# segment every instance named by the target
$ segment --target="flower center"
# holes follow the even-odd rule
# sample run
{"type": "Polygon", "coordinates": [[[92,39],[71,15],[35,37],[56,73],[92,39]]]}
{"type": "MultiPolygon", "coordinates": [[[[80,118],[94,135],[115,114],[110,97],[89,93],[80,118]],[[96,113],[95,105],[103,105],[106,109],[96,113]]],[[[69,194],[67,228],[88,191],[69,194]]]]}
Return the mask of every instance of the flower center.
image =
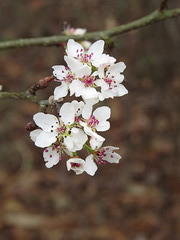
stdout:
{"type": "Polygon", "coordinates": [[[96,116],[91,115],[87,123],[88,126],[92,128],[95,128],[99,123],[99,121],[94,117],[96,116]]]}
{"type": "Polygon", "coordinates": [[[92,75],[85,76],[85,74],[81,80],[84,84],[85,82],[85,87],[87,87],[92,86],[95,79],[95,77],[90,76],[92,75]]]}
{"type": "MultiPolygon", "coordinates": [[[[65,69],[68,70],[68,73],[65,78],[64,76],[63,79],[60,81],[63,81],[67,83],[72,83],[73,79],[74,81],[74,76],[71,71],[67,66],[65,69]]],[[[64,71],[61,72],[64,73],[64,71]]]]}
{"type": "Polygon", "coordinates": [[[60,134],[64,134],[66,130],[66,128],[63,124],[63,126],[61,126],[58,128],[57,129],[60,134]]]}
{"type": "Polygon", "coordinates": [[[104,80],[109,86],[110,91],[113,87],[117,87],[117,84],[115,80],[114,81],[114,76],[111,76],[111,79],[107,74],[104,79],[104,80]]]}
{"type": "Polygon", "coordinates": [[[74,168],[79,168],[80,167],[80,163],[71,163],[71,167],[74,168]]]}
{"type": "Polygon", "coordinates": [[[83,53],[83,49],[79,49],[81,50],[77,49],[76,54],[77,52],[77,58],[79,58],[82,63],[90,63],[91,61],[91,59],[93,55],[93,53],[89,54],[87,54],[88,48],[84,54],[83,53]]]}
{"type": "Polygon", "coordinates": [[[105,151],[106,152],[104,149],[100,151],[97,151],[96,155],[98,158],[98,164],[105,164],[107,163],[103,161],[103,157],[107,156],[106,155],[105,151]]]}
{"type": "MultiPolygon", "coordinates": [[[[61,144],[53,144],[52,147],[52,149],[53,152],[51,152],[50,154],[49,152],[49,157],[52,158],[53,157],[53,153],[54,152],[55,153],[55,152],[59,154],[59,161],[63,160],[62,159],[61,155],[62,156],[64,156],[63,150],[60,145],[61,144]]],[[[50,151],[46,148],[45,151],[47,153],[50,151]]]]}

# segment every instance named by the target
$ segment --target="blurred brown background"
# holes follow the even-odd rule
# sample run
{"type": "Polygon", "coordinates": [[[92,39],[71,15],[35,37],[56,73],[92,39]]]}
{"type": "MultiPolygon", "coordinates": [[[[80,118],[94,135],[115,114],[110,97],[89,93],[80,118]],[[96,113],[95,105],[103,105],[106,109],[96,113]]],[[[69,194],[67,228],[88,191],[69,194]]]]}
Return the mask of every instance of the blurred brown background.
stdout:
{"type": "MultiPolygon", "coordinates": [[[[95,176],[91,177],[85,174],[77,176],[72,172],[66,172],[65,161],[49,170],[45,168],[41,149],[36,147],[29,137],[29,133],[24,128],[38,109],[36,105],[26,101],[0,100],[0,240],[124,240],[180,240],[180,164],[178,158],[178,126],[179,122],[178,114],[180,86],[179,79],[179,60],[180,47],[179,40],[180,18],[174,18],[115,37],[115,45],[113,49],[106,49],[107,53],[126,63],[127,67],[125,73],[126,79],[124,83],[129,90],[129,94],[123,97],[110,100],[108,104],[112,107],[111,129],[103,135],[107,137],[106,145],[119,146],[122,159],[118,165],[113,164],[100,167],[95,176]]],[[[146,15],[158,8],[160,0],[102,0],[26,0],[6,1],[0,0],[0,40],[56,35],[60,34],[63,29],[63,21],[67,21],[74,27],[86,28],[90,31],[103,30],[125,23],[146,15]]],[[[54,47],[26,48],[0,51],[0,82],[3,86],[3,91],[23,91],[29,88],[35,81],[52,74],[51,66],[58,64],[64,64],[62,48],[54,47]]],[[[46,99],[56,85],[52,83],[49,89],[39,92],[38,95],[46,99]]],[[[169,8],[179,7],[177,1],[173,0],[168,3],[169,8]]]]}

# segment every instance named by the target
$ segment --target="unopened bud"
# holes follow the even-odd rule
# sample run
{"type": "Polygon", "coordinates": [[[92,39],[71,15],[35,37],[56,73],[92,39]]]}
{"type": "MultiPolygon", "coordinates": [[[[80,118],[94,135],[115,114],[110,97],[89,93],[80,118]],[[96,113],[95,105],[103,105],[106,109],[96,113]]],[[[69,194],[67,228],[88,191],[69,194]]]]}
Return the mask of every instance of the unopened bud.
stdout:
{"type": "Polygon", "coordinates": [[[32,121],[28,123],[27,124],[25,128],[27,131],[31,131],[36,129],[37,127],[37,126],[34,121],[32,121]]]}

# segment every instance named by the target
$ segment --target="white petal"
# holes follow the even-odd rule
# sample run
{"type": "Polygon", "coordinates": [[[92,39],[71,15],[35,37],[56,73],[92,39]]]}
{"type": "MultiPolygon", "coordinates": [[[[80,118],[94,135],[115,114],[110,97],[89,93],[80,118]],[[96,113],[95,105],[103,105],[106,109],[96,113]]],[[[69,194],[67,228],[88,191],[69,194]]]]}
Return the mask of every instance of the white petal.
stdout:
{"type": "Polygon", "coordinates": [[[91,45],[90,49],[89,49],[87,54],[89,55],[93,53],[92,58],[93,59],[97,57],[103,53],[104,49],[104,42],[103,40],[99,40],[95,42],[91,45]]]}
{"type": "Polygon", "coordinates": [[[94,175],[97,170],[97,166],[93,160],[93,155],[92,154],[88,156],[85,160],[86,160],[85,171],[85,172],[91,176],[95,176],[94,175]]]}
{"type": "Polygon", "coordinates": [[[82,78],[84,76],[89,76],[91,73],[91,68],[89,66],[85,65],[84,66],[76,71],[76,75],[78,78],[82,78]]]}
{"type": "Polygon", "coordinates": [[[66,77],[68,72],[65,68],[65,66],[61,65],[56,65],[52,67],[54,69],[53,74],[57,79],[61,80],[65,77],[66,77]]]}
{"type": "Polygon", "coordinates": [[[87,135],[80,129],[78,128],[72,128],[71,131],[71,137],[70,137],[73,143],[73,145],[70,149],[70,146],[68,149],[73,152],[74,152],[78,151],[82,149],[84,144],[85,144],[88,139],[87,135]]]}
{"type": "Polygon", "coordinates": [[[31,140],[35,142],[38,136],[42,131],[41,129],[37,129],[35,130],[34,130],[30,132],[30,136],[31,140]]]}
{"type": "Polygon", "coordinates": [[[110,127],[110,123],[107,121],[103,122],[101,124],[101,122],[97,125],[96,130],[99,131],[107,131],[110,127]]]}
{"type": "Polygon", "coordinates": [[[60,109],[60,110],[59,114],[61,119],[64,123],[64,124],[68,125],[72,125],[70,124],[74,123],[75,115],[75,109],[73,105],[71,103],[67,102],[65,103],[64,103],[60,109]]]}
{"type": "Polygon", "coordinates": [[[115,74],[123,72],[126,67],[127,66],[123,63],[125,62],[119,62],[115,64],[114,64],[111,66],[110,67],[108,70],[108,72],[109,72],[113,75],[117,75],[115,74]]]}
{"type": "Polygon", "coordinates": [[[44,131],[51,132],[51,130],[55,130],[59,126],[59,122],[57,118],[54,115],[50,114],[45,114],[41,112],[38,113],[33,116],[33,119],[37,126],[41,127],[44,131]]]}
{"type": "Polygon", "coordinates": [[[121,84],[119,84],[117,88],[117,96],[122,96],[128,93],[128,90],[121,84]]]}
{"type": "Polygon", "coordinates": [[[74,80],[70,85],[69,89],[70,87],[70,95],[71,97],[74,93],[76,97],[80,97],[82,93],[83,92],[85,87],[84,88],[84,84],[80,81],[78,80],[74,80]]]}
{"type": "Polygon", "coordinates": [[[77,59],[79,53],[80,55],[81,53],[84,54],[84,50],[82,46],[80,46],[82,45],[78,43],[73,40],[74,39],[69,39],[67,43],[67,47],[66,52],[68,56],[71,55],[69,56],[76,57],[77,59]]]}
{"type": "Polygon", "coordinates": [[[50,168],[58,163],[59,163],[59,156],[60,158],[58,151],[57,153],[56,149],[52,150],[52,147],[48,147],[48,148],[44,150],[43,155],[45,163],[46,161],[45,166],[48,168],[50,168]]]}
{"type": "Polygon", "coordinates": [[[81,70],[84,66],[79,60],[72,58],[74,57],[68,56],[66,56],[65,54],[64,59],[66,62],[68,66],[73,73],[76,73],[80,68],[81,70]]]}
{"type": "Polygon", "coordinates": [[[97,98],[98,97],[98,93],[95,88],[91,87],[86,87],[88,88],[84,87],[84,90],[81,95],[82,95],[83,98],[90,99],[97,98]]]}
{"type": "Polygon", "coordinates": [[[109,66],[110,65],[115,64],[113,63],[117,60],[113,57],[110,57],[110,56],[106,54],[103,54],[99,56],[92,61],[92,64],[97,67],[101,67],[99,66],[102,65],[105,67],[109,66]]]}
{"type": "Polygon", "coordinates": [[[98,149],[101,147],[104,141],[100,141],[97,139],[92,137],[89,142],[91,147],[93,150],[98,149]]]}
{"type": "Polygon", "coordinates": [[[97,108],[93,113],[93,114],[96,118],[97,119],[99,120],[97,121],[105,121],[110,118],[111,110],[110,108],[106,106],[104,106],[97,108]]]}
{"type": "Polygon", "coordinates": [[[42,148],[50,146],[52,143],[56,142],[57,139],[56,138],[57,134],[54,132],[46,132],[42,131],[37,137],[35,143],[35,145],[42,148]]]}
{"type": "Polygon", "coordinates": [[[120,148],[111,146],[107,146],[102,148],[103,149],[104,149],[106,154],[107,155],[103,157],[103,161],[104,160],[110,163],[119,163],[119,161],[121,158],[121,156],[115,152],[114,151],[114,150],[118,150],[120,148]]]}
{"type": "Polygon", "coordinates": [[[82,111],[84,107],[84,102],[82,101],[79,102],[75,100],[73,100],[71,104],[72,104],[75,110],[75,114],[76,116],[80,116],[82,113],[82,111]]]}
{"type": "Polygon", "coordinates": [[[54,99],[57,100],[60,98],[65,97],[68,93],[68,84],[64,82],[61,82],[63,83],[59,86],[55,88],[54,93],[54,99]]]}
{"type": "Polygon", "coordinates": [[[64,136],[64,143],[65,145],[68,150],[74,152],[72,151],[74,144],[71,137],[70,136],[66,136],[65,138],[64,136]]]}
{"type": "MultiPolygon", "coordinates": [[[[86,125],[85,124],[84,129],[85,133],[90,136],[94,138],[95,138],[100,141],[104,141],[106,139],[104,138],[96,133],[97,132],[92,131],[92,129],[86,125]]],[[[81,121],[80,124],[82,125],[81,121]]]]}
{"type": "Polygon", "coordinates": [[[85,119],[89,119],[92,113],[92,107],[93,107],[91,103],[92,102],[89,102],[85,104],[83,109],[82,112],[82,117],[85,119]]]}

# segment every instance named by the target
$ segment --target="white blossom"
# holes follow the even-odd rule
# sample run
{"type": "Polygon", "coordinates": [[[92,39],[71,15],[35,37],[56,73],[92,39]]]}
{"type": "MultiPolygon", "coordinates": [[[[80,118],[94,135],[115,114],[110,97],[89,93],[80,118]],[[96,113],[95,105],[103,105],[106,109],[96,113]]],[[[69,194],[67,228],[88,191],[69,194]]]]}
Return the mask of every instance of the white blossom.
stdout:
{"type": "Polygon", "coordinates": [[[101,87],[101,100],[103,100],[109,98],[114,98],[115,96],[119,97],[124,95],[128,93],[128,90],[121,84],[124,79],[124,75],[120,73],[122,73],[126,67],[124,63],[122,61],[111,66],[105,71],[105,70],[104,66],[100,66],[98,70],[95,74],[99,74],[97,75],[101,78],[94,82],[97,86],[101,87]]]}
{"type": "Polygon", "coordinates": [[[86,134],[99,140],[100,141],[104,141],[104,138],[97,134],[96,131],[105,131],[109,129],[110,127],[110,123],[106,120],[110,118],[111,111],[109,107],[105,106],[104,106],[97,108],[91,115],[92,111],[92,105],[88,104],[88,105],[86,104],[84,108],[82,113],[82,117],[86,120],[82,121],[80,121],[81,127],[82,125],[86,134]]]}
{"type": "Polygon", "coordinates": [[[50,147],[49,147],[44,150],[43,155],[45,163],[45,166],[48,168],[50,168],[55,165],[59,163],[59,161],[61,161],[62,160],[61,155],[61,151],[60,153],[59,149],[54,148],[54,146],[50,147]]]}
{"type": "Polygon", "coordinates": [[[30,135],[31,139],[35,142],[35,145],[42,148],[47,147],[56,142],[58,134],[59,121],[58,120],[54,115],[41,113],[38,113],[34,115],[33,119],[37,126],[41,128],[42,129],[37,129],[31,132],[30,135]]]}
{"type": "Polygon", "coordinates": [[[97,166],[96,164],[100,165],[101,164],[106,164],[107,162],[112,163],[119,163],[119,161],[121,158],[121,156],[115,152],[114,151],[114,150],[118,150],[120,148],[109,146],[105,146],[107,147],[103,147],[95,150],[93,154],[91,154],[85,159],[86,163],[84,171],[88,173],[89,175],[93,176],[97,170],[97,166]]]}
{"type": "Polygon", "coordinates": [[[81,158],[77,158],[73,157],[75,158],[70,158],[66,163],[67,169],[68,171],[73,170],[76,174],[77,175],[78,175],[84,172],[85,168],[85,166],[86,162],[82,159],[81,158]]]}
{"type": "Polygon", "coordinates": [[[81,150],[88,139],[87,135],[80,129],[78,128],[73,127],[75,128],[72,128],[70,132],[70,136],[65,136],[64,138],[64,142],[63,142],[66,147],[69,151],[74,152],[81,150]]]}
{"type": "Polygon", "coordinates": [[[84,64],[86,64],[90,66],[93,66],[98,67],[103,64],[107,66],[108,65],[115,62],[116,59],[105,54],[103,54],[104,48],[104,42],[103,40],[99,40],[93,43],[87,51],[85,51],[82,45],[76,42],[72,39],[69,39],[67,45],[67,47],[66,52],[68,57],[77,59],[84,64]]]}

